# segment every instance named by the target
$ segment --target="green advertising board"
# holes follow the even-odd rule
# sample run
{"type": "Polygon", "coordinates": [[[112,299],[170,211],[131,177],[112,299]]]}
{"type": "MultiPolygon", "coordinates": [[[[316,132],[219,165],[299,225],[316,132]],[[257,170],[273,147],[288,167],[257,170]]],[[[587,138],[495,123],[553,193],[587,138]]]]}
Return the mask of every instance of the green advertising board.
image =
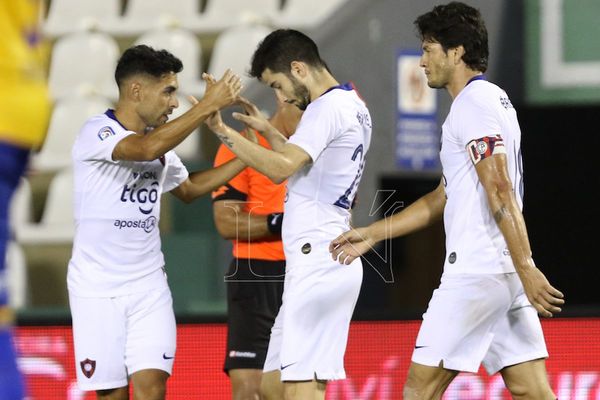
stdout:
{"type": "Polygon", "coordinates": [[[600,22],[600,0],[526,0],[526,41],[525,45],[526,91],[527,101],[532,104],[556,104],[575,103],[580,104],[600,102],[600,22]]]}

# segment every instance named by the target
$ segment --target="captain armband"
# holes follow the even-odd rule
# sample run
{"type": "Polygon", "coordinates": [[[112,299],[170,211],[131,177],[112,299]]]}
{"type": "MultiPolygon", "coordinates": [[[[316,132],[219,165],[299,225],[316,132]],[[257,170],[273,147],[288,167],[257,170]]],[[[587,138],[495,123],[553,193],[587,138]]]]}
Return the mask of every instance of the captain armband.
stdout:
{"type": "Polygon", "coordinates": [[[506,154],[506,150],[501,135],[498,134],[493,136],[489,136],[473,140],[468,143],[466,147],[472,162],[475,166],[484,159],[496,154],[506,154]]]}

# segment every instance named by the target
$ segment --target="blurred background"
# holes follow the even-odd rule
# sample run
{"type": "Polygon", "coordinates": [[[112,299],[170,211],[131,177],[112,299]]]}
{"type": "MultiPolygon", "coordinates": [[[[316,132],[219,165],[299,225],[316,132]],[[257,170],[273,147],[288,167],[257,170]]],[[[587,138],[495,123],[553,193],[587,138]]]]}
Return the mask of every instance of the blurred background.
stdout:
{"type": "MultiPolygon", "coordinates": [[[[69,325],[66,285],[66,270],[73,238],[70,147],[83,121],[115,104],[117,90],[112,73],[122,50],[138,42],[169,50],[185,63],[180,77],[180,114],[190,106],[185,95],[203,96],[202,70],[219,77],[227,67],[244,76],[257,43],[274,28],[291,27],[304,31],[317,42],[322,56],[339,82],[353,81],[370,108],[373,124],[373,136],[353,218],[356,226],[362,226],[402,208],[437,186],[441,174],[438,156],[441,125],[451,103],[447,92],[428,89],[418,63],[420,44],[413,25],[414,19],[440,2],[429,0],[54,0],[45,2],[39,24],[45,41],[47,80],[53,104],[44,145],[33,157],[29,170],[12,202],[11,219],[13,238],[8,255],[11,295],[20,326],[69,325]]],[[[524,213],[536,262],[554,286],[566,293],[565,317],[600,317],[600,283],[596,253],[599,220],[594,189],[599,183],[600,63],[599,0],[465,0],[480,10],[487,24],[491,52],[487,79],[506,89],[521,122],[525,193],[524,213]]],[[[226,313],[223,275],[230,258],[230,244],[218,236],[213,223],[211,203],[208,197],[186,206],[168,193],[162,200],[161,233],[176,313],[180,323],[224,322],[226,313]]],[[[393,240],[365,256],[365,275],[355,320],[396,320],[419,319],[441,274],[444,256],[444,232],[440,224],[406,238],[393,240]]],[[[219,142],[202,127],[175,150],[190,170],[210,167],[219,142]]],[[[269,113],[275,106],[271,90],[246,77],[245,95],[269,113]]],[[[590,332],[600,337],[600,329],[594,326],[590,332]]]]}

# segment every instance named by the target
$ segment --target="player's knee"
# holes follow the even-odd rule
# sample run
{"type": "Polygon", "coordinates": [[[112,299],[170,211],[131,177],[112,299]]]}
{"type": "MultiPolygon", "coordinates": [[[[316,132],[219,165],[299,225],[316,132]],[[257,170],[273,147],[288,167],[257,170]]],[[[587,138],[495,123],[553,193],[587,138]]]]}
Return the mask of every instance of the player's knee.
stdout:
{"type": "Polygon", "coordinates": [[[557,399],[546,380],[536,379],[538,380],[531,380],[527,382],[522,381],[514,382],[505,382],[508,389],[513,399],[520,400],[552,400],[557,399]]]}
{"type": "Polygon", "coordinates": [[[123,388],[100,390],[96,390],[97,400],[129,400],[129,392],[128,387],[123,387],[123,388]]]}
{"type": "Polygon", "coordinates": [[[164,400],[166,396],[166,386],[165,382],[154,382],[147,384],[142,385],[139,387],[134,386],[135,398],[137,400],[164,400]]]}
{"type": "Polygon", "coordinates": [[[440,399],[448,386],[457,373],[440,368],[434,369],[427,368],[427,371],[419,370],[418,368],[410,367],[407,379],[403,388],[403,398],[406,400],[431,400],[440,399]]]}
{"type": "Polygon", "coordinates": [[[274,384],[272,381],[267,380],[263,380],[260,385],[260,395],[262,400],[279,400],[283,398],[283,393],[281,385],[274,384]]]}
{"type": "Polygon", "coordinates": [[[431,387],[432,387],[431,383],[419,378],[419,377],[409,371],[408,376],[403,388],[403,399],[405,400],[432,399],[431,387]]]}
{"type": "Polygon", "coordinates": [[[260,381],[253,379],[237,379],[236,381],[232,380],[232,384],[233,400],[256,400],[260,399],[261,386],[260,381]]]}

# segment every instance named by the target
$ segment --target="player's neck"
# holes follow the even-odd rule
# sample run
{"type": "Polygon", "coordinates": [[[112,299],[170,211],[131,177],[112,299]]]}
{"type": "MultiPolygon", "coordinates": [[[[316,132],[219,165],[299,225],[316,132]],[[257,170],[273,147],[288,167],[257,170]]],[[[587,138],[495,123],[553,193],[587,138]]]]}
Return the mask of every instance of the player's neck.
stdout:
{"type": "Polygon", "coordinates": [[[145,124],[140,118],[138,114],[130,107],[128,107],[120,102],[116,105],[114,114],[118,121],[128,130],[138,133],[144,133],[147,128],[145,124]]]}
{"type": "Polygon", "coordinates": [[[477,76],[482,75],[482,72],[470,69],[471,68],[464,68],[456,71],[452,80],[447,84],[446,88],[453,99],[464,89],[471,79],[477,76]]]}
{"type": "Polygon", "coordinates": [[[324,67],[323,69],[314,73],[314,79],[313,77],[314,84],[309,87],[311,101],[315,100],[322,95],[331,88],[340,84],[324,67]]]}

